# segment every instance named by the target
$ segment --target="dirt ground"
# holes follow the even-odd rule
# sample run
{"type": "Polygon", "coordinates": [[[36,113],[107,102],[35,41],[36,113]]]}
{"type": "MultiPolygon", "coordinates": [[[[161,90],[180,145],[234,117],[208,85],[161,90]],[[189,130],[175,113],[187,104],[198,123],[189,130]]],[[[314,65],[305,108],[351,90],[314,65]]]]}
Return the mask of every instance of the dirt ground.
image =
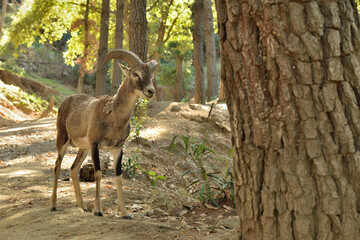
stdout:
{"type": "MultiPolygon", "coordinates": [[[[95,188],[95,182],[81,182],[83,196],[90,212],[85,212],[75,206],[75,198],[69,169],[76,155],[76,149],[69,147],[63,161],[58,190],[58,211],[52,213],[49,208],[49,199],[52,191],[53,169],[56,157],[55,140],[56,135],[55,118],[48,118],[23,122],[0,128],[0,223],[1,239],[100,239],[170,239],[221,239],[234,234],[233,221],[236,226],[236,211],[229,206],[224,205],[216,208],[202,206],[183,187],[186,183],[181,176],[192,163],[186,160],[182,151],[181,144],[177,144],[173,154],[169,156],[168,147],[174,135],[188,135],[200,140],[207,136],[206,144],[218,154],[224,156],[229,153],[231,146],[227,110],[224,104],[215,105],[211,119],[206,118],[211,106],[191,105],[182,103],[158,102],[148,104],[148,116],[140,133],[140,141],[130,137],[125,145],[124,160],[137,157],[142,168],[151,170],[166,177],[166,181],[159,181],[158,187],[152,187],[148,178],[140,173],[130,179],[124,179],[125,200],[128,210],[134,216],[132,220],[121,219],[116,213],[116,188],[113,179],[112,158],[109,152],[101,152],[100,159],[109,159],[109,169],[105,169],[101,185],[101,197],[104,217],[96,217],[91,213],[95,188]]],[[[214,160],[209,163],[209,167],[222,164],[214,160]]],[[[85,162],[90,160],[89,155],[85,162]]]]}

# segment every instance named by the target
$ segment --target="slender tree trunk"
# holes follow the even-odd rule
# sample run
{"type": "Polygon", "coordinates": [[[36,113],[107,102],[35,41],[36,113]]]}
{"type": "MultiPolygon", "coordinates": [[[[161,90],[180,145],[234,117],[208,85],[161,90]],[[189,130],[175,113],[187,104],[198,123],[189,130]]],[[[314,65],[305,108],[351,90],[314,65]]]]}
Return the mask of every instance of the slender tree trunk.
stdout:
{"type": "Polygon", "coordinates": [[[96,73],[96,83],[95,96],[97,96],[105,94],[106,90],[106,67],[104,63],[103,65],[103,62],[107,53],[108,43],[109,22],[110,4],[110,0],[102,0],[101,20],[100,33],[100,37],[98,55],[98,65],[96,73]]]}
{"type": "MultiPolygon", "coordinates": [[[[155,51],[153,55],[153,59],[160,63],[162,50],[164,43],[165,32],[167,27],[166,24],[171,6],[173,5],[174,0],[169,0],[164,3],[164,6],[160,6],[163,8],[161,12],[162,14],[161,13],[160,25],[157,32],[158,32],[158,37],[156,43],[155,51]]],[[[158,88],[156,77],[153,80],[154,87],[156,91],[156,97],[157,101],[160,101],[161,99],[158,88]]]]}
{"type": "Polygon", "coordinates": [[[218,101],[225,101],[225,92],[224,85],[221,81],[220,83],[219,92],[218,101]]]}
{"type": "Polygon", "coordinates": [[[183,97],[183,81],[182,68],[182,64],[183,58],[179,53],[176,57],[176,80],[174,96],[174,101],[176,102],[180,102],[183,97]]]}
{"type": "Polygon", "coordinates": [[[219,85],[219,79],[218,72],[216,66],[216,52],[213,21],[212,10],[212,0],[204,0],[204,25],[206,45],[206,54],[207,76],[207,100],[209,101],[218,95],[219,85]]]}
{"type": "Polygon", "coordinates": [[[3,0],[1,13],[0,20],[0,40],[2,37],[2,31],[5,18],[6,11],[7,5],[8,0],[3,0]]]}
{"type": "Polygon", "coordinates": [[[147,39],[147,31],[146,8],[146,0],[130,0],[130,4],[129,35],[129,47],[131,51],[138,55],[141,60],[145,62],[147,61],[147,46],[148,48],[147,39]]]}
{"type": "MultiPolygon", "coordinates": [[[[116,11],[117,11],[116,15],[116,19],[115,40],[115,48],[118,49],[122,49],[123,47],[123,29],[124,9],[124,0],[117,0],[116,3],[116,11]]],[[[120,65],[119,67],[120,62],[118,59],[114,59],[113,73],[112,80],[112,95],[115,95],[118,89],[121,84],[121,72],[120,65]]]]}
{"type": "Polygon", "coordinates": [[[239,231],[243,239],[359,239],[360,185],[360,113],[359,109],[360,89],[360,45],[359,18],[354,0],[323,1],[237,1],[215,0],[218,14],[222,64],[221,75],[226,91],[226,99],[230,115],[232,142],[234,149],[234,174],[236,207],[240,218],[239,231]]]}
{"type": "Polygon", "coordinates": [[[86,64],[87,62],[88,51],[89,43],[89,23],[88,19],[89,11],[89,1],[91,0],[87,0],[86,3],[85,17],[84,26],[84,38],[85,36],[84,43],[84,55],[82,61],[81,59],[80,74],[78,81],[77,93],[79,94],[82,93],[83,85],[83,81],[85,74],[87,70],[86,64]]]}
{"type": "Polygon", "coordinates": [[[193,40],[194,48],[193,53],[193,57],[195,72],[195,103],[199,103],[204,104],[205,102],[205,95],[204,76],[204,72],[203,41],[202,43],[203,35],[203,18],[204,4],[202,0],[194,0],[193,11],[194,21],[193,40]]]}

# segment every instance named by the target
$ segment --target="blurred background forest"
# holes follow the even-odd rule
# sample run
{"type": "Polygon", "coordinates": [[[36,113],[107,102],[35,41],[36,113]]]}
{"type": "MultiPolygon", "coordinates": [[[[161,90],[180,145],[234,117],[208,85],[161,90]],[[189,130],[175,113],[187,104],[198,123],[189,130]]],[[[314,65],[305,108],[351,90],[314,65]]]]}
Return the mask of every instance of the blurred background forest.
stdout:
{"type": "MultiPolygon", "coordinates": [[[[121,82],[121,76],[116,73],[117,64],[108,64],[105,75],[105,86],[103,92],[96,93],[96,73],[98,65],[100,45],[102,16],[105,12],[105,21],[108,26],[105,34],[107,38],[107,49],[123,48],[134,51],[140,56],[142,55],[131,48],[131,43],[138,44],[146,44],[145,52],[146,60],[156,59],[161,65],[156,77],[158,91],[157,100],[180,101],[187,102],[194,97],[196,91],[200,91],[200,98],[196,99],[197,103],[202,103],[206,100],[211,101],[218,97],[220,80],[219,71],[220,67],[218,39],[215,6],[211,0],[205,1],[204,5],[196,6],[192,0],[161,0],[139,1],[119,0],[11,0],[3,1],[1,17],[1,37],[0,68],[49,85],[65,95],[80,92],[90,95],[114,94],[121,82]],[[139,2],[146,2],[140,9],[146,16],[146,22],[142,22],[133,17],[139,2]],[[146,39],[139,39],[133,31],[140,27],[145,27],[146,39]],[[108,4],[108,21],[106,21],[106,8],[103,3],[108,4]],[[195,37],[201,38],[199,43],[195,43],[195,37]],[[201,50],[194,52],[194,47],[201,50]]],[[[62,100],[56,97],[57,104],[62,100]]]]}

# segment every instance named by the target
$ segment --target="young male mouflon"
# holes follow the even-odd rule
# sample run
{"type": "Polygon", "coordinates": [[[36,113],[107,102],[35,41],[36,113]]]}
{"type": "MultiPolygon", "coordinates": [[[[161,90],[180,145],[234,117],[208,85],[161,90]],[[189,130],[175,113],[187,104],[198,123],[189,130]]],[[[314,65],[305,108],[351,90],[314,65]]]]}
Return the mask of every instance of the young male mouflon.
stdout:
{"type": "Polygon", "coordinates": [[[139,97],[150,98],[156,93],[153,84],[153,79],[159,65],[155,60],[146,63],[142,62],[138,56],[129,51],[118,49],[108,53],[103,64],[112,59],[118,58],[127,62],[128,67],[121,65],[125,78],[122,84],[119,88],[115,96],[106,96],[92,97],[82,94],[73,95],[65,99],[59,108],[56,126],[57,128],[57,135],[56,144],[58,155],[54,170],[54,177],[53,190],[50,204],[52,212],[57,209],[57,188],[62,159],[64,157],[68,144],[80,148],[71,168],[71,175],[74,186],[77,206],[87,210],[82,197],[79,180],[79,169],[89,150],[93,161],[96,186],[94,209],[94,215],[99,217],[103,215],[100,203],[100,183],[102,175],[100,166],[99,151],[101,149],[111,150],[113,153],[118,199],[118,210],[120,215],[125,218],[129,218],[125,205],[122,186],[122,167],[123,145],[130,132],[130,119],[137,101],[139,97]]]}

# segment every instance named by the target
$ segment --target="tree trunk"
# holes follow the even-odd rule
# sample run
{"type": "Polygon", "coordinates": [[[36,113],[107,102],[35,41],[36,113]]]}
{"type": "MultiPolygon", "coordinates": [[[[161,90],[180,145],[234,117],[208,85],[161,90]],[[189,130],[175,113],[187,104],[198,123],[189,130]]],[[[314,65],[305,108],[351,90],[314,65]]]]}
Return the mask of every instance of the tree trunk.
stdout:
{"type": "Polygon", "coordinates": [[[218,101],[220,102],[224,102],[225,100],[225,93],[224,84],[220,81],[219,93],[218,97],[218,101]]]}
{"type": "Polygon", "coordinates": [[[77,93],[79,94],[82,93],[83,85],[83,81],[85,74],[87,70],[86,64],[87,62],[88,51],[89,43],[89,23],[88,19],[89,11],[89,1],[91,0],[87,0],[86,3],[85,17],[84,24],[84,38],[85,36],[84,43],[84,55],[81,60],[80,63],[80,71],[79,69],[80,75],[78,81],[77,93]]]}
{"type": "MultiPolygon", "coordinates": [[[[155,51],[153,55],[153,59],[160,63],[161,57],[161,53],[163,52],[162,48],[164,44],[165,30],[167,29],[166,22],[168,18],[170,9],[173,4],[174,0],[169,0],[164,2],[162,7],[160,8],[164,8],[161,11],[160,25],[157,32],[158,32],[158,37],[156,43],[155,51]]],[[[154,77],[153,81],[154,87],[156,91],[156,97],[157,101],[161,101],[161,96],[160,96],[156,79],[156,77],[154,77]]]]}
{"type": "Polygon", "coordinates": [[[105,94],[106,90],[106,66],[103,62],[107,53],[108,43],[109,22],[110,4],[110,0],[102,0],[101,20],[100,33],[100,37],[98,55],[98,65],[96,73],[96,83],[95,96],[97,96],[105,94]]]}
{"type": "MultiPolygon", "coordinates": [[[[124,0],[117,0],[116,3],[116,19],[115,40],[115,48],[118,49],[122,49],[123,47],[123,29],[124,9],[124,0]]],[[[112,95],[115,95],[118,89],[121,84],[121,70],[119,64],[120,64],[120,60],[118,59],[114,59],[113,73],[112,80],[112,92],[111,90],[112,95]]]]}
{"type": "Polygon", "coordinates": [[[7,5],[8,0],[3,0],[1,13],[0,20],[0,40],[2,37],[2,30],[5,18],[5,16],[7,5]]]}
{"type": "Polygon", "coordinates": [[[129,47],[131,51],[138,55],[141,60],[145,62],[147,61],[147,46],[148,48],[147,39],[147,30],[146,7],[146,0],[130,0],[130,4],[129,35],[129,47]]]}
{"type": "Polygon", "coordinates": [[[193,7],[194,26],[193,35],[193,43],[194,47],[193,54],[193,58],[195,74],[195,103],[199,103],[204,104],[205,102],[205,95],[204,76],[203,41],[202,43],[203,33],[203,18],[204,4],[202,0],[195,0],[193,7]]]}
{"type": "Polygon", "coordinates": [[[359,19],[354,0],[323,1],[236,1],[216,0],[218,16],[222,64],[221,77],[225,87],[232,131],[232,142],[234,149],[234,181],[236,190],[235,199],[240,221],[239,231],[243,239],[359,239],[360,183],[360,115],[359,107],[360,95],[360,44],[359,19]]]}
{"type": "Polygon", "coordinates": [[[219,85],[219,81],[218,72],[216,66],[216,52],[214,32],[213,22],[212,7],[212,0],[204,0],[204,25],[206,45],[206,54],[207,76],[207,100],[209,101],[218,95],[219,85]]]}
{"type": "Polygon", "coordinates": [[[182,64],[183,58],[179,53],[176,57],[176,79],[174,97],[174,101],[176,102],[180,102],[183,97],[183,81],[182,68],[182,64]]]}

